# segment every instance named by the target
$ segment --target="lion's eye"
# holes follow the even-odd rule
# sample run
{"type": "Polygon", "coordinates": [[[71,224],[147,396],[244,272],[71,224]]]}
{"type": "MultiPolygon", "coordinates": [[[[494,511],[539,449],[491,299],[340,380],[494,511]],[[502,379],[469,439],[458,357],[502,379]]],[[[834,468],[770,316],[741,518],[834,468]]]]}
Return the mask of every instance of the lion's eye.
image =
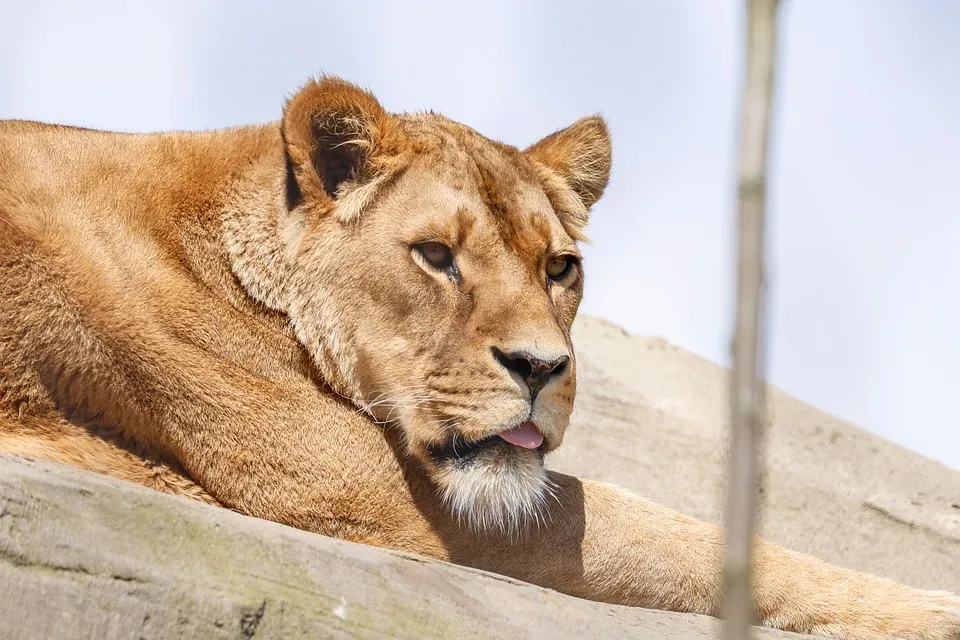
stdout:
{"type": "Polygon", "coordinates": [[[576,258],[568,255],[566,256],[559,256],[555,257],[548,262],[546,268],[546,272],[549,277],[554,280],[563,280],[571,271],[576,262],[576,258]]]}
{"type": "Polygon", "coordinates": [[[442,243],[436,242],[427,242],[416,245],[416,249],[421,254],[428,264],[437,269],[443,270],[451,267],[453,263],[453,257],[451,249],[442,243]]]}

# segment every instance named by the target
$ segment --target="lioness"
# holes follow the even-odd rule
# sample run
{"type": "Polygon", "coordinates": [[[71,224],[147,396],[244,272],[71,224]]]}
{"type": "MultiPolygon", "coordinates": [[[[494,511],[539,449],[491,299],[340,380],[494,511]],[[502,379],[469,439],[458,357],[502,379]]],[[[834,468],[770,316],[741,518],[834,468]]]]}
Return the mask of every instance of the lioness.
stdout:
{"type": "MultiPolygon", "coordinates": [[[[199,133],[120,134],[20,121],[0,122],[0,449],[66,463],[315,532],[483,568],[585,598],[614,603],[718,615],[722,531],[612,487],[543,470],[544,455],[560,446],[572,410],[576,371],[570,332],[585,280],[578,250],[591,207],[605,191],[611,164],[611,142],[601,117],[585,118],[521,151],[433,113],[389,115],[371,94],[337,77],[309,82],[287,102],[280,123],[199,133]]],[[[755,613],[761,625],[840,638],[960,638],[960,598],[841,569],[758,540],[755,613]]]]}

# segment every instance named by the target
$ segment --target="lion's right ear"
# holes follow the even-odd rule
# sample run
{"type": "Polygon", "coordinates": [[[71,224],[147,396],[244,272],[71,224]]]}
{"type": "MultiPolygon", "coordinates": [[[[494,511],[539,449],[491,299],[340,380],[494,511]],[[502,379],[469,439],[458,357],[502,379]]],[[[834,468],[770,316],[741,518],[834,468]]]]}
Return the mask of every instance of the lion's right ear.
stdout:
{"type": "Polygon", "coordinates": [[[387,175],[397,151],[399,131],[396,123],[370,92],[337,77],[324,75],[319,81],[311,80],[286,102],[282,124],[282,132],[291,174],[288,185],[288,199],[291,204],[303,202],[324,213],[336,208],[338,216],[348,220],[356,217],[370,200],[387,175]]]}

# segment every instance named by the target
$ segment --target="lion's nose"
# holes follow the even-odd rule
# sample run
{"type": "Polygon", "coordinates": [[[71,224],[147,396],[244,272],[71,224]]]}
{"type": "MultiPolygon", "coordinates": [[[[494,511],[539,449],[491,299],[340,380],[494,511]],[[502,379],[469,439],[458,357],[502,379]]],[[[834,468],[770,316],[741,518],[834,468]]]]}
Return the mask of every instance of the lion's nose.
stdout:
{"type": "Polygon", "coordinates": [[[496,360],[507,369],[518,373],[528,387],[530,394],[530,402],[533,403],[538,394],[546,385],[552,377],[561,375],[566,369],[570,359],[568,355],[563,355],[554,359],[548,360],[537,357],[525,351],[513,351],[506,353],[493,346],[492,351],[496,360]]]}

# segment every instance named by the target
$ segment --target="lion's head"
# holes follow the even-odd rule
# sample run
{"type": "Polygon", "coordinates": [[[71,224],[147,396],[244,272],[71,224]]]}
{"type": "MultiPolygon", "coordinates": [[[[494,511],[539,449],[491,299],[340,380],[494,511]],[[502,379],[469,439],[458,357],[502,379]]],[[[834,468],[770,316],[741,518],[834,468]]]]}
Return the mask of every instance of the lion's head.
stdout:
{"type": "Polygon", "coordinates": [[[299,338],[332,388],[380,421],[400,425],[409,452],[421,460],[453,511],[477,528],[515,529],[529,518],[537,518],[550,492],[542,456],[560,445],[572,410],[575,391],[575,365],[569,331],[582,297],[583,273],[578,246],[590,209],[606,188],[611,164],[610,140],[604,121],[596,116],[584,118],[522,151],[486,138],[465,126],[435,114],[395,115],[387,113],[370,93],[339,79],[327,77],[304,87],[288,101],[281,124],[288,164],[287,213],[279,222],[288,268],[285,305],[299,338]]]}

